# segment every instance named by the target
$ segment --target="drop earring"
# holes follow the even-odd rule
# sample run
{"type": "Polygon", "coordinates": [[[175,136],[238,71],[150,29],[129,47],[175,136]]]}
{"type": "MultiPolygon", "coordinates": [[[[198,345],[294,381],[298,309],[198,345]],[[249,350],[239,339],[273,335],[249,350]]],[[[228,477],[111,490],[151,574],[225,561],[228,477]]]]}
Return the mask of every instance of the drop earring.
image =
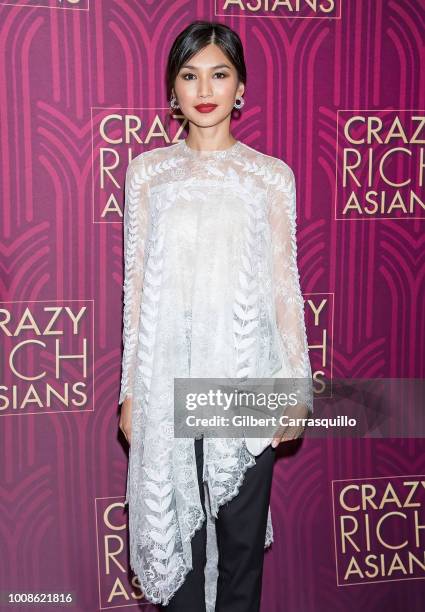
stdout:
{"type": "Polygon", "coordinates": [[[173,94],[170,100],[170,108],[174,110],[175,109],[179,107],[176,97],[175,98],[174,94],[173,94]]]}
{"type": "Polygon", "coordinates": [[[245,102],[245,101],[242,96],[238,96],[235,100],[234,107],[235,108],[239,110],[240,109],[244,106],[245,102]]]}

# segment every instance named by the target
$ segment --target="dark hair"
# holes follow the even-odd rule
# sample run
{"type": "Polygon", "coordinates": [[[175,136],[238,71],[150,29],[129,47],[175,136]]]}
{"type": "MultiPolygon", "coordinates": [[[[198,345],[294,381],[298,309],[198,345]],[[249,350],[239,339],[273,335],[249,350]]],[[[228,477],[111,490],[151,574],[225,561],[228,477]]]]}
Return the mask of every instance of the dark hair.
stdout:
{"type": "Polygon", "coordinates": [[[229,59],[236,69],[239,81],[246,84],[247,76],[242,43],[238,34],[228,26],[218,22],[214,22],[198,20],[191,23],[178,35],[173,43],[169,53],[166,72],[166,85],[167,99],[170,100],[176,77],[182,66],[194,55],[202,49],[210,44],[214,44],[218,46],[229,59]]]}

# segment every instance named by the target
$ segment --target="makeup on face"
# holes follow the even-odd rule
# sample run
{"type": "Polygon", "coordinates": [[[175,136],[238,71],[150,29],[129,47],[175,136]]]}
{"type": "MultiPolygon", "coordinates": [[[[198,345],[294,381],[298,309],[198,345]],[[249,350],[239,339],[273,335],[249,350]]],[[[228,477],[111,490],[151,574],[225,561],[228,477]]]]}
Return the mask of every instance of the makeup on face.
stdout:
{"type": "Polygon", "coordinates": [[[197,110],[202,113],[208,113],[213,111],[218,106],[215,104],[206,103],[204,104],[200,104],[194,107],[197,110]]]}

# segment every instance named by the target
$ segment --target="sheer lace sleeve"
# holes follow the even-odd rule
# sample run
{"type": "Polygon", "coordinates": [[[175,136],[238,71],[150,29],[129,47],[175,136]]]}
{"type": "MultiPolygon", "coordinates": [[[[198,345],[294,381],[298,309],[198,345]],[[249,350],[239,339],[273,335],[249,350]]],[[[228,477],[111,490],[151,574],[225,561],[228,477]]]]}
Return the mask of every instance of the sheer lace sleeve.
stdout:
{"type": "Polygon", "coordinates": [[[121,383],[119,399],[120,405],[126,397],[132,397],[132,393],[135,373],[137,345],[143,279],[144,263],[148,221],[148,197],[143,162],[139,159],[131,161],[126,171],[125,186],[125,199],[123,225],[124,229],[123,237],[124,259],[124,282],[123,286],[124,294],[123,321],[123,348],[121,383]]]}
{"type": "Polygon", "coordinates": [[[291,168],[282,161],[278,160],[273,173],[272,183],[269,187],[269,219],[271,231],[273,280],[277,325],[293,378],[302,378],[300,402],[307,408],[309,412],[313,412],[313,393],[311,365],[309,358],[304,313],[304,303],[301,293],[297,259],[296,226],[296,187],[294,174],[291,168]]]}

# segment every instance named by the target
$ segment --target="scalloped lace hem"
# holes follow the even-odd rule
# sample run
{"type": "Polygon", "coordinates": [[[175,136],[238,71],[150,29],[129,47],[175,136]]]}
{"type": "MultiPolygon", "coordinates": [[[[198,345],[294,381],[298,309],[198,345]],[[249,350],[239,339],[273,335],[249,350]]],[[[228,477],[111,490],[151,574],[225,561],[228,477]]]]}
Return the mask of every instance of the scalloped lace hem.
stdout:
{"type": "MultiPolygon", "coordinates": [[[[141,568],[130,560],[130,567],[139,579],[141,589],[145,599],[151,603],[166,606],[185,581],[187,575],[192,568],[184,561],[184,555],[180,553],[182,560],[178,567],[177,573],[178,577],[168,585],[166,591],[162,591],[143,578],[144,574],[141,568]]],[[[231,490],[224,496],[216,500],[217,511],[223,505],[232,499],[237,496],[243,483],[247,469],[257,464],[255,458],[243,445],[247,452],[246,456],[243,460],[237,480],[231,490]]],[[[202,510],[192,527],[189,528],[188,534],[184,541],[190,543],[195,534],[207,521],[207,511],[210,516],[214,517],[210,507],[206,507],[206,512],[202,510]]],[[[273,541],[273,530],[267,528],[264,548],[269,547],[273,541]]],[[[203,479],[203,481],[209,489],[208,479],[203,479]]],[[[209,609],[208,602],[206,602],[207,609],[209,609]]]]}
{"type": "Polygon", "coordinates": [[[217,506],[217,510],[223,505],[235,497],[239,492],[241,486],[243,482],[247,469],[254,466],[256,463],[254,456],[250,456],[247,460],[241,467],[241,471],[236,482],[232,490],[228,492],[225,496],[220,499],[216,499],[217,506]]]}
{"type": "Polygon", "coordinates": [[[179,577],[168,590],[168,594],[160,594],[158,588],[150,586],[150,583],[141,578],[142,572],[139,573],[134,564],[130,560],[130,566],[133,571],[139,580],[141,588],[144,598],[151,603],[158,604],[165,606],[169,603],[171,599],[185,581],[187,575],[191,568],[190,568],[184,563],[179,565],[179,577]]]}

